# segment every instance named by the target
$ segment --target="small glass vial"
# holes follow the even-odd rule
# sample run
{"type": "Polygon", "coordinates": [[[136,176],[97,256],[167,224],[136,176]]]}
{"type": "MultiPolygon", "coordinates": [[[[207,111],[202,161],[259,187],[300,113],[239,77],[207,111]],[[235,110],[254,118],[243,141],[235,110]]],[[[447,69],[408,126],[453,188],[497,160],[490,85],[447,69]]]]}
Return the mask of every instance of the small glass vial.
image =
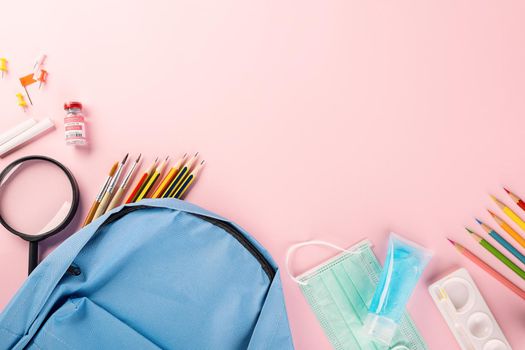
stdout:
{"type": "Polygon", "coordinates": [[[79,146],[87,144],[85,118],[82,112],[82,104],[76,101],[72,101],[64,103],[64,108],[66,111],[66,115],[64,119],[65,135],[66,145],[77,145],[79,146]]]}

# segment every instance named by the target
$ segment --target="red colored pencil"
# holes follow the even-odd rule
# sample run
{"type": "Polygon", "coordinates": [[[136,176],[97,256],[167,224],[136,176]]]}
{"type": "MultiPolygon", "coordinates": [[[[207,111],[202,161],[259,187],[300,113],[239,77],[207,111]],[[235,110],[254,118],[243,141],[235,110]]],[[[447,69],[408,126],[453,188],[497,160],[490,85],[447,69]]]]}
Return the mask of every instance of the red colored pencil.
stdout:
{"type": "Polygon", "coordinates": [[[504,189],[511,198],[521,209],[525,211],[525,202],[520,198],[506,188],[504,188],[504,189]]]}
{"type": "Polygon", "coordinates": [[[158,163],[158,157],[151,166],[146,171],[141,177],[137,183],[133,190],[126,200],[126,204],[134,202],[136,197],[137,197],[140,192],[151,174],[156,167],[157,161],[158,163]]]}
{"type": "Polygon", "coordinates": [[[481,268],[502,284],[512,291],[520,297],[525,300],[525,292],[516,285],[509,280],[469,250],[458,243],[451,240],[447,238],[447,239],[459,252],[481,268]]]}

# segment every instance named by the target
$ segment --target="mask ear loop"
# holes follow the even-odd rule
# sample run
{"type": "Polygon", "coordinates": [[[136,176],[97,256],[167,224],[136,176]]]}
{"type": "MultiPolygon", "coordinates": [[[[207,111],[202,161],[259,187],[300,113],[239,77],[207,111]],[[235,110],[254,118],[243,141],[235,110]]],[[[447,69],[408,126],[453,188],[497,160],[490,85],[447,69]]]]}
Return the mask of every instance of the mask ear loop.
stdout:
{"type": "Polygon", "coordinates": [[[285,268],[288,275],[292,280],[298,284],[303,285],[307,285],[307,282],[302,281],[292,274],[290,270],[290,261],[297,250],[300,248],[311,245],[326,246],[342,252],[347,252],[351,254],[356,254],[361,250],[354,251],[356,250],[349,250],[328,242],[320,240],[311,240],[295,244],[289,247],[286,253],[285,262],[285,268]]]}

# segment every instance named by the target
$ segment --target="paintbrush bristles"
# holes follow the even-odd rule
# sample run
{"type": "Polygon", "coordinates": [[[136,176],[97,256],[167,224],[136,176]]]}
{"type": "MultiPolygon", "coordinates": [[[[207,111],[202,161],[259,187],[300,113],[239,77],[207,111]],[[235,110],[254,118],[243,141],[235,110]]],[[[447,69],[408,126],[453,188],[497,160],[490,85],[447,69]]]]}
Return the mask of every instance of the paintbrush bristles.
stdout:
{"type": "Polygon", "coordinates": [[[128,158],[129,154],[130,153],[127,153],[121,163],[122,164],[124,165],[126,162],[128,158]]]}
{"type": "Polygon", "coordinates": [[[110,170],[109,174],[107,175],[111,177],[112,177],[115,173],[119,163],[117,162],[115,162],[110,170]]]}

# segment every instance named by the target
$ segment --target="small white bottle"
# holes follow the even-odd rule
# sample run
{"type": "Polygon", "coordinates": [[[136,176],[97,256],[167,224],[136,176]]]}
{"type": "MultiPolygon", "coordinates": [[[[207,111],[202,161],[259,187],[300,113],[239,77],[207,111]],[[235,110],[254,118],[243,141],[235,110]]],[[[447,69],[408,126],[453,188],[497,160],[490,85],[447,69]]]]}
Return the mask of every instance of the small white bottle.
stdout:
{"type": "Polygon", "coordinates": [[[66,144],[78,146],[87,145],[86,129],[85,118],[82,112],[82,103],[75,101],[71,101],[64,104],[64,108],[66,111],[66,115],[64,119],[65,135],[66,144]]]}

